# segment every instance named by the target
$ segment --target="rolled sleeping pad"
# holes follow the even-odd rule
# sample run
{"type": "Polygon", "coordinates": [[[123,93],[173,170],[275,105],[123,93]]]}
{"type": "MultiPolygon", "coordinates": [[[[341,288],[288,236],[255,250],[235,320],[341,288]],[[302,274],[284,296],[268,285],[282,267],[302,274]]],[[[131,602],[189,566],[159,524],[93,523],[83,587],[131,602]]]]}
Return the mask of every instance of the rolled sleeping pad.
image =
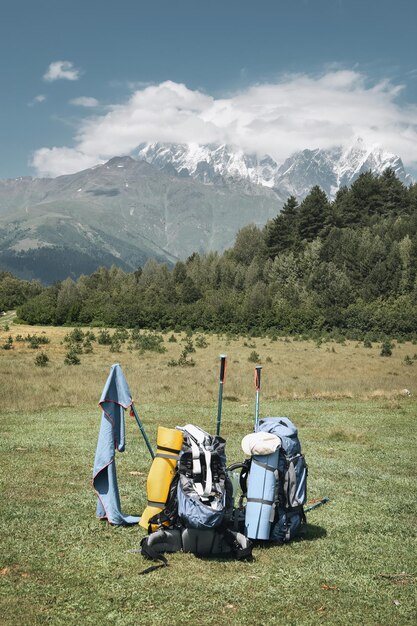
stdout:
{"type": "MultiPolygon", "coordinates": [[[[149,472],[147,480],[147,493],[148,503],[142,515],[139,524],[148,531],[149,519],[163,510],[167,500],[171,483],[176,471],[176,467],[183,441],[183,434],[180,430],[167,428],[159,426],[157,433],[157,451],[149,472]]],[[[157,526],[152,524],[152,530],[156,530],[157,526]]]]}
{"type": "Polygon", "coordinates": [[[247,501],[245,517],[245,533],[248,538],[263,540],[269,540],[271,525],[274,519],[275,511],[276,489],[278,477],[278,472],[279,448],[274,452],[267,455],[254,455],[252,458],[248,480],[247,493],[247,501]]]}

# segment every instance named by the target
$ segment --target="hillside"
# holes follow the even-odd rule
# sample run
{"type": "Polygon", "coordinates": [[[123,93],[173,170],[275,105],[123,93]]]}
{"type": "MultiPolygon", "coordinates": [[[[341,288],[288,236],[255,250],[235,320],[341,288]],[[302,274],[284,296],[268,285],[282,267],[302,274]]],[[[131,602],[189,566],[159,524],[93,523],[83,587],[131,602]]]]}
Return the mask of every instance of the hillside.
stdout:
{"type": "Polygon", "coordinates": [[[34,179],[28,178],[0,181],[0,268],[27,279],[38,278],[47,283],[92,272],[101,265],[109,266],[115,264],[126,270],[134,270],[152,258],[172,264],[179,259],[184,259],[195,251],[223,250],[231,245],[239,228],[251,222],[261,225],[277,214],[283,200],[273,191],[246,184],[220,185],[205,185],[199,181],[164,172],[142,161],[136,161],[129,157],[111,159],[108,163],[71,175],[50,179],[34,179]]]}

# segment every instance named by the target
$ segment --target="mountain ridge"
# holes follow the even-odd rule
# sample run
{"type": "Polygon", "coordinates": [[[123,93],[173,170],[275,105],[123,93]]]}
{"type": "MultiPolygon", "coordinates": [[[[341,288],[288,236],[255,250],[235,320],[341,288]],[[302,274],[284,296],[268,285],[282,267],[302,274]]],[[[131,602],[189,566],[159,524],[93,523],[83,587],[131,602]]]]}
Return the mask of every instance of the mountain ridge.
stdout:
{"type": "Polygon", "coordinates": [[[184,260],[193,253],[220,252],[233,245],[237,231],[251,222],[260,227],[278,214],[289,195],[295,195],[300,202],[314,185],[318,185],[331,197],[343,184],[350,185],[360,173],[369,169],[379,174],[387,167],[392,167],[399,178],[406,182],[410,180],[400,158],[376,148],[369,150],[358,142],[347,151],[339,147],[331,150],[305,150],[291,156],[280,165],[269,156],[248,155],[225,145],[149,144],[140,146],[136,159],[129,156],[114,157],[107,162],[79,172],[54,178],[21,178],[0,180],[0,267],[25,278],[40,278],[46,282],[53,282],[70,276],[76,278],[81,273],[91,273],[96,266],[116,264],[128,271],[135,270],[151,258],[173,265],[179,259],[184,260]]]}
{"type": "Polygon", "coordinates": [[[406,172],[401,158],[377,146],[367,147],[360,138],[347,148],[339,146],[328,149],[306,149],[292,154],[280,165],[269,154],[259,157],[255,154],[247,154],[226,144],[218,145],[151,143],[140,145],[135,156],[163,170],[173,168],[179,175],[190,176],[207,184],[216,184],[233,180],[245,180],[257,185],[273,189],[282,197],[293,195],[299,200],[303,199],[314,185],[319,185],[332,200],[341,186],[350,186],[361,173],[370,170],[376,174],[380,174],[389,167],[393,169],[400,180],[406,184],[410,184],[413,178],[406,172]]]}

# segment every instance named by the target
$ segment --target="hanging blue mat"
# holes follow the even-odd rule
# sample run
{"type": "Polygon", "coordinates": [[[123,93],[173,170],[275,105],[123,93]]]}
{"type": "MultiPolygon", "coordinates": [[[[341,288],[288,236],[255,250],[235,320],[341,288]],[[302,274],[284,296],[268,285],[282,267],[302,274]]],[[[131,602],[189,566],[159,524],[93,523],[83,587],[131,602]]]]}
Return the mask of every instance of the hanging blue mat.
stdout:
{"type": "Polygon", "coordinates": [[[103,389],[99,403],[103,410],[95,457],[93,473],[93,486],[98,498],[96,516],[102,519],[106,519],[112,524],[117,525],[136,524],[141,518],[136,516],[123,515],[121,511],[120,500],[116,474],[115,451],[123,452],[125,448],[125,432],[124,411],[132,405],[132,397],[126,380],[119,364],[113,364],[109,376],[103,389]]]}

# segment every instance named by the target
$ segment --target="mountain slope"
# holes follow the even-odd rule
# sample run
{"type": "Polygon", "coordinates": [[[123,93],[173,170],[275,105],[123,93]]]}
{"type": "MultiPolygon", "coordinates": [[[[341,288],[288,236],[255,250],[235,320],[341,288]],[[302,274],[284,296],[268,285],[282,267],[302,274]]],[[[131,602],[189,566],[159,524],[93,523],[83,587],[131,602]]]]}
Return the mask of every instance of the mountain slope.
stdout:
{"type": "Polygon", "coordinates": [[[89,271],[98,265],[116,263],[126,269],[136,269],[152,257],[172,263],[179,259],[184,259],[195,251],[222,250],[232,245],[236,232],[243,226],[251,222],[261,225],[279,212],[282,201],[272,190],[241,184],[208,186],[189,177],[181,178],[175,173],[162,172],[152,165],[127,157],[113,158],[108,163],[72,175],[49,179],[21,179],[0,181],[0,267],[16,273],[26,278],[39,277],[48,282],[89,271]],[[41,276],[37,268],[40,258],[44,259],[41,276]],[[74,262],[67,267],[72,253],[74,262]]]}

